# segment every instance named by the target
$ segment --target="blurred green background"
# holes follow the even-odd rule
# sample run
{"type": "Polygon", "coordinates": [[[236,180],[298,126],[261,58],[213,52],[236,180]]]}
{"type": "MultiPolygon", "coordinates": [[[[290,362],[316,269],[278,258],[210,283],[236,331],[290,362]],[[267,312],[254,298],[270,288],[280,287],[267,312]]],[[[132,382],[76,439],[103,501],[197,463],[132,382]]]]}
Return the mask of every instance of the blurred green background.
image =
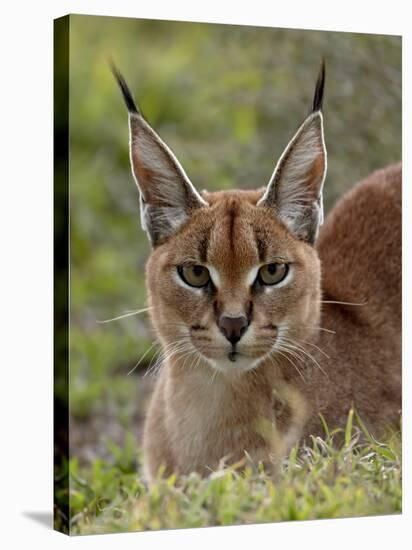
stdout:
{"type": "Polygon", "coordinates": [[[279,155],[309,110],[321,58],[326,57],[327,71],[324,111],[326,144],[328,151],[328,174],[325,186],[325,204],[327,212],[342,193],[369,172],[401,158],[401,38],[390,36],[264,28],[74,15],[70,19],[70,254],[70,392],[72,453],[87,461],[104,454],[108,438],[122,444],[127,431],[140,438],[142,416],[153,379],[141,377],[156,348],[150,351],[132,375],[127,374],[155,339],[145,313],[104,324],[98,322],[145,306],[144,267],[150,248],[140,227],[138,193],[129,170],[127,113],[107,62],[111,57],[123,72],[144,114],[175,153],[198,189],[257,188],[267,183],[279,155]]]}

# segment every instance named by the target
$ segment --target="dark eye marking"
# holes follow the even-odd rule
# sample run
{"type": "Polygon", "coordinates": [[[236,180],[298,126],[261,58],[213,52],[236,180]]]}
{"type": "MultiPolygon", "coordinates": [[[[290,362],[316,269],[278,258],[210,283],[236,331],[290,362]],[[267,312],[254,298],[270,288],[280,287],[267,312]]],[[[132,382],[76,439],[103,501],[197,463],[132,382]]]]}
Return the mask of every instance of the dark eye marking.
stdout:
{"type": "Polygon", "coordinates": [[[209,235],[205,235],[203,239],[200,240],[199,245],[198,251],[200,260],[203,263],[207,263],[207,256],[209,240],[209,235]]]}
{"type": "Polygon", "coordinates": [[[262,240],[258,234],[255,234],[256,246],[258,251],[259,261],[262,262],[265,260],[266,252],[266,248],[264,240],[262,240]]]}

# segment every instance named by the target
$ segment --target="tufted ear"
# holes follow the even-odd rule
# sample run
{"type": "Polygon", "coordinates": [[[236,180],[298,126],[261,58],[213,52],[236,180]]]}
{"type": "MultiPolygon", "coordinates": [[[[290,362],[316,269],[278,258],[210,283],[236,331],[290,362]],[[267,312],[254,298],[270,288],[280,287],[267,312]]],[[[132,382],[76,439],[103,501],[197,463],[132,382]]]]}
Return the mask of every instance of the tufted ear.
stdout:
{"type": "Polygon", "coordinates": [[[323,132],[323,118],[321,112],[325,73],[323,62],[317,82],[312,111],[300,127],[286,148],[279,160],[265,192],[258,205],[274,209],[277,215],[296,237],[311,244],[315,242],[318,233],[319,227],[323,222],[323,213],[322,190],[326,173],[327,157],[323,132]]]}
{"type": "Polygon", "coordinates": [[[173,234],[188,218],[195,209],[209,206],[195,189],[181,166],[172,152],[145,119],[136,106],[126,82],[116,68],[112,67],[114,75],[121,89],[129,114],[130,146],[130,155],[132,170],[134,177],[140,192],[141,218],[142,227],[146,231],[153,246],[160,244],[173,234]]]}

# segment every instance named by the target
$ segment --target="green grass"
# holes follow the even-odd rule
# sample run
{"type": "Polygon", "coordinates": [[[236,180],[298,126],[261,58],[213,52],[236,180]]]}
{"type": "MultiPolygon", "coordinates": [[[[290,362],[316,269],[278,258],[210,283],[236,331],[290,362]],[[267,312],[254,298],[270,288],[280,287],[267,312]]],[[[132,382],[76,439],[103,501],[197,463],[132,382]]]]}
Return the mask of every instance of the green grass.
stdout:
{"type": "Polygon", "coordinates": [[[142,479],[140,454],[136,451],[133,437],[129,435],[123,448],[111,445],[112,461],[96,460],[91,466],[80,467],[75,458],[70,464],[70,498],[72,510],[71,529],[73,534],[81,534],[245,524],[265,522],[334,518],[401,513],[401,450],[400,433],[393,434],[383,443],[370,436],[358,419],[359,428],[355,424],[351,413],[345,430],[326,431],[325,438],[315,437],[299,448],[294,448],[283,462],[279,473],[274,477],[267,475],[262,468],[251,463],[241,470],[227,468],[214,472],[205,480],[195,474],[185,477],[172,476],[167,479],[159,479],[149,490],[142,479]]]}

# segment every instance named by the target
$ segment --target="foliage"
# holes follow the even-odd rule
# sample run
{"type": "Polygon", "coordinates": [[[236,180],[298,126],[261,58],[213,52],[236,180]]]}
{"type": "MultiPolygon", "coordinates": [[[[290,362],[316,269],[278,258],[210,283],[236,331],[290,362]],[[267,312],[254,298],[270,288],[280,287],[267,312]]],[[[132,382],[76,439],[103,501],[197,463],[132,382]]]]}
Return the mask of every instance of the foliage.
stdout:
{"type": "Polygon", "coordinates": [[[76,459],[70,463],[71,485],[72,533],[78,534],[242,524],[401,513],[401,471],[400,434],[395,434],[385,443],[375,440],[365,430],[353,425],[351,414],[345,430],[328,431],[324,438],[314,437],[301,448],[294,448],[282,465],[281,472],[275,477],[269,476],[262,467],[251,462],[242,470],[229,467],[213,472],[204,480],[195,474],[185,477],[172,476],[167,479],[159,479],[149,490],[142,479],[141,468],[136,463],[132,437],[123,448],[112,445],[112,461],[96,460],[92,466],[80,467],[76,459]],[[342,435],[343,444],[337,444],[336,437],[342,435]]]}

